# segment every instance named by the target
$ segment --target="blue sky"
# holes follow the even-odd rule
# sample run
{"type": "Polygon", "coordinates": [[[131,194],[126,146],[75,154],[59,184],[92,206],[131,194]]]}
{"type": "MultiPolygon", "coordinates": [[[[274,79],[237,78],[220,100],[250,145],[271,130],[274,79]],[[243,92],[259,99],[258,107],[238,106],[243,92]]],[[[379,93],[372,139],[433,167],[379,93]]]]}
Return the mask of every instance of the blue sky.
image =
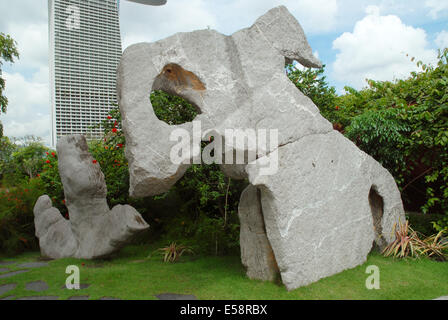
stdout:
{"type": "MultiPolygon", "coordinates": [[[[220,0],[169,0],[165,6],[155,7],[141,5],[122,0],[120,8],[121,29],[123,48],[133,43],[158,40],[178,32],[190,31],[209,27],[225,34],[230,34],[253,23],[256,18],[277,5],[285,5],[301,24],[315,53],[326,66],[327,80],[342,93],[342,88],[347,85],[360,89],[365,85],[365,78],[380,80],[390,80],[403,78],[416,68],[415,63],[411,63],[410,56],[428,63],[436,63],[437,48],[448,47],[448,0],[220,0]]],[[[48,144],[50,140],[50,123],[48,53],[48,13],[47,0],[18,0],[12,1],[0,0],[0,12],[7,12],[0,22],[0,32],[8,33],[17,40],[21,58],[14,64],[3,64],[3,75],[6,80],[6,94],[10,100],[7,115],[0,115],[6,135],[18,137],[30,134],[42,137],[48,144]]]]}

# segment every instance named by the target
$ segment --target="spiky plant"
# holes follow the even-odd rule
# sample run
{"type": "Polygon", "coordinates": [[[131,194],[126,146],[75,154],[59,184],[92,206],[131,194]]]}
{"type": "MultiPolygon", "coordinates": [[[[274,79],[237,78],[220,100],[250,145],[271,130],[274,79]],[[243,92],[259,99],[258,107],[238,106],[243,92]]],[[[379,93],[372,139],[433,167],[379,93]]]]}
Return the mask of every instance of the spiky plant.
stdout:
{"type": "Polygon", "coordinates": [[[161,252],[163,256],[163,261],[165,262],[169,262],[173,263],[177,261],[184,253],[194,253],[190,246],[179,245],[174,242],[172,242],[169,246],[161,248],[160,247],[157,251],[161,252]]]}
{"type": "Polygon", "coordinates": [[[387,257],[392,256],[396,258],[417,257],[418,253],[415,247],[419,240],[417,233],[409,226],[409,221],[407,221],[403,224],[400,220],[397,225],[395,222],[394,226],[395,240],[386,247],[383,251],[383,255],[387,257]]]}

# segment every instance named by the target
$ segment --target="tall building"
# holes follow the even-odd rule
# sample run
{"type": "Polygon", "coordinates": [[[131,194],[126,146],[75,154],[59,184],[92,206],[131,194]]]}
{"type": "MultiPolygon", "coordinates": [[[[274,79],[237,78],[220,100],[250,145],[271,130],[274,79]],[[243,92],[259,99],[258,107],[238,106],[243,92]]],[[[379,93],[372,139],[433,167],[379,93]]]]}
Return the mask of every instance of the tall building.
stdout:
{"type": "Polygon", "coordinates": [[[49,9],[50,77],[50,89],[52,128],[52,143],[55,147],[58,137],[69,134],[83,134],[90,138],[99,138],[102,128],[92,129],[93,126],[101,122],[116,101],[116,71],[122,52],[118,12],[119,0],[49,0],[48,4],[49,9]]]}

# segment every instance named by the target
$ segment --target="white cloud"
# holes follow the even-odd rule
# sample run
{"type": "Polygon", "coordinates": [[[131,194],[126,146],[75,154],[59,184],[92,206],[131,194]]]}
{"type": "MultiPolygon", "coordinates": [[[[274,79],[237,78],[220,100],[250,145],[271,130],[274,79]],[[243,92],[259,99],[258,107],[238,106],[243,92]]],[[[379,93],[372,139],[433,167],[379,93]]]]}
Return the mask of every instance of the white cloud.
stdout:
{"type": "MultiPolygon", "coordinates": [[[[5,135],[13,137],[21,137],[27,135],[35,135],[43,138],[47,144],[50,144],[50,134],[51,124],[49,110],[49,92],[48,83],[44,82],[32,81],[26,80],[21,74],[17,73],[12,74],[4,73],[3,75],[6,81],[6,87],[5,94],[8,98],[9,102],[7,114],[0,117],[0,121],[3,123],[5,135]]],[[[36,74],[36,80],[40,76],[36,74]]]]}
{"type": "Polygon", "coordinates": [[[17,43],[17,47],[19,52],[20,58],[15,62],[14,67],[24,69],[38,69],[44,66],[48,65],[48,27],[47,23],[35,24],[34,23],[28,24],[23,24],[11,23],[8,27],[7,32],[17,43]]]}
{"type": "Polygon", "coordinates": [[[448,1],[444,0],[426,0],[424,5],[430,9],[429,15],[434,19],[438,18],[439,13],[448,10],[448,1]]]}
{"type": "Polygon", "coordinates": [[[436,37],[435,42],[439,49],[441,49],[448,48],[448,31],[446,31],[444,30],[437,34],[436,37]]]}
{"type": "Polygon", "coordinates": [[[410,61],[410,56],[427,63],[435,63],[437,59],[436,51],[427,48],[428,44],[426,32],[422,29],[412,27],[404,24],[398,16],[391,15],[381,16],[378,7],[369,6],[365,17],[356,23],[352,32],[345,32],[333,42],[333,49],[340,50],[333,65],[333,74],[336,79],[360,89],[365,83],[365,78],[384,81],[407,77],[411,71],[417,70],[415,63],[410,61]]]}
{"type": "Polygon", "coordinates": [[[166,5],[158,7],[141,5],[127,2],[122,2],[120,10],[120,18],[123,40],[123,49],[133,43],[145,41],[149,42],[158,40],[178,32],[184,32],[207,28],[208,26],[215,27],[216,23],[215,18],[206,8],[206,1],[202,0],[190,0],[188,1],[168,1],[166,5]]]}
{"type": "Polygon", "coordinates": [[[215,1],[201,0],[175,1],[171,0],[164,6],[158,7],[138,5],[134,3],[122,2],[120,16],[123,39],[123,49],[132,44],[138,42],[159,40],[178,32],[186,32],[209,27],[225,34],[230,34],[252,25],[257,18],[272,8],[279,5],[285,5],[299,21],[307,34],[333,31],[337,23],[338,5],[338,0],[251,0],[215,1]]]}

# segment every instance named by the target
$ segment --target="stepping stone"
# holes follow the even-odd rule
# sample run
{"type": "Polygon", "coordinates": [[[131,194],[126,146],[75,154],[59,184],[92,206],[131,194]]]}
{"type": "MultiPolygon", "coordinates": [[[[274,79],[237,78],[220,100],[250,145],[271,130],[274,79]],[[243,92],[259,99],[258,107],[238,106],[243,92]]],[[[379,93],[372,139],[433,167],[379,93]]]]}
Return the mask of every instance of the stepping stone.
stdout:
{"type": "Polygon", "coordinates": [[[16,288],[17,285],[15,284],[8,284],[4,285],[1,285],[0,288],[0,295],[2,295],[9,291],[10,291],[16,288]]]}
{"type": "Polygon", "coordinates": [[[11,261],[5,262],[4,260],[4,262],[0,261],[0,266],[4,266],[9,265],[17,263],[13,261],[11,261]]]}
{"type": "Polygon", "coordinates": [[[165,294],[160,294],[155,296],[160,300],[197,300],[197,298],[193,295],[187,295],[168,293],[163,293],[165,294]]]}
{"type": "MultiPolygon", "coordinates": [[[[79,288],[80,286],[80,289],[78,290],[86,289],[90,287],[90,284],[80,284],[79,288]]],[[[61,288],[61,289],[65,289],[69,290],[66,286],[66,284],[64,284],[61,288]]],[[[72,290],[76,290],[78,289],[74,289],[72,290]]]]}
{"type": "Polygon", "coordinates": [[[31,291],[40,292],[48,290],[49,287],[48,286],[46,282],[42,281],[36,281],[34,282],[30,282],[25,285],[25,289],[31,291]]]}
{"type": "Polygon", "coordinates": [[[76,296],[70,297],[66,300],[89,300],[90,297],[87,295],[85,296],[76,296]]]}
{"type": "Polygon", "coordinates": [[[46,262],[28,262],[30,263],[25,263],[18,265],[18,267],[23,268],[38,268],[48,266],[48,263],[46,262]]]}
{"type": "Polygon", "coordinates": [[[7,268],[0,268],[0,273],[1,273],[9,271],[9,269],[7,268]]]}
{"type": "Polygon", "coordinates": [[[122,299],[111,297],[103,297],[98,300],[110,300],[113,301],[120,300],[122,299]]]}
{"type": "Polygon", "coordinates": [[[15,297],[13,294],[12,296],[8,296],[4,298],[0,299],[1,300],[11,300],[15,299],[15,297]]]}
{"type": "Polygon", "coordinates": [[[58,300],[59,297],[55,296],[29,296],[31,297],[25,297],[19,298],[16,300],[58,300]]]}
{"type": "Polygon", "coordinates": [[[433,300],[448,300],[448,296],[444,296],[440,297],[433,300]]]}
{"type": "Polygon", "coordinates": [[[2,274],[0,275],[0,279],[5,278],[6,278],[19,274],[31,271],[29,270],[18,270],[20,271],[9,272],[11,273],[2,274]]]}

